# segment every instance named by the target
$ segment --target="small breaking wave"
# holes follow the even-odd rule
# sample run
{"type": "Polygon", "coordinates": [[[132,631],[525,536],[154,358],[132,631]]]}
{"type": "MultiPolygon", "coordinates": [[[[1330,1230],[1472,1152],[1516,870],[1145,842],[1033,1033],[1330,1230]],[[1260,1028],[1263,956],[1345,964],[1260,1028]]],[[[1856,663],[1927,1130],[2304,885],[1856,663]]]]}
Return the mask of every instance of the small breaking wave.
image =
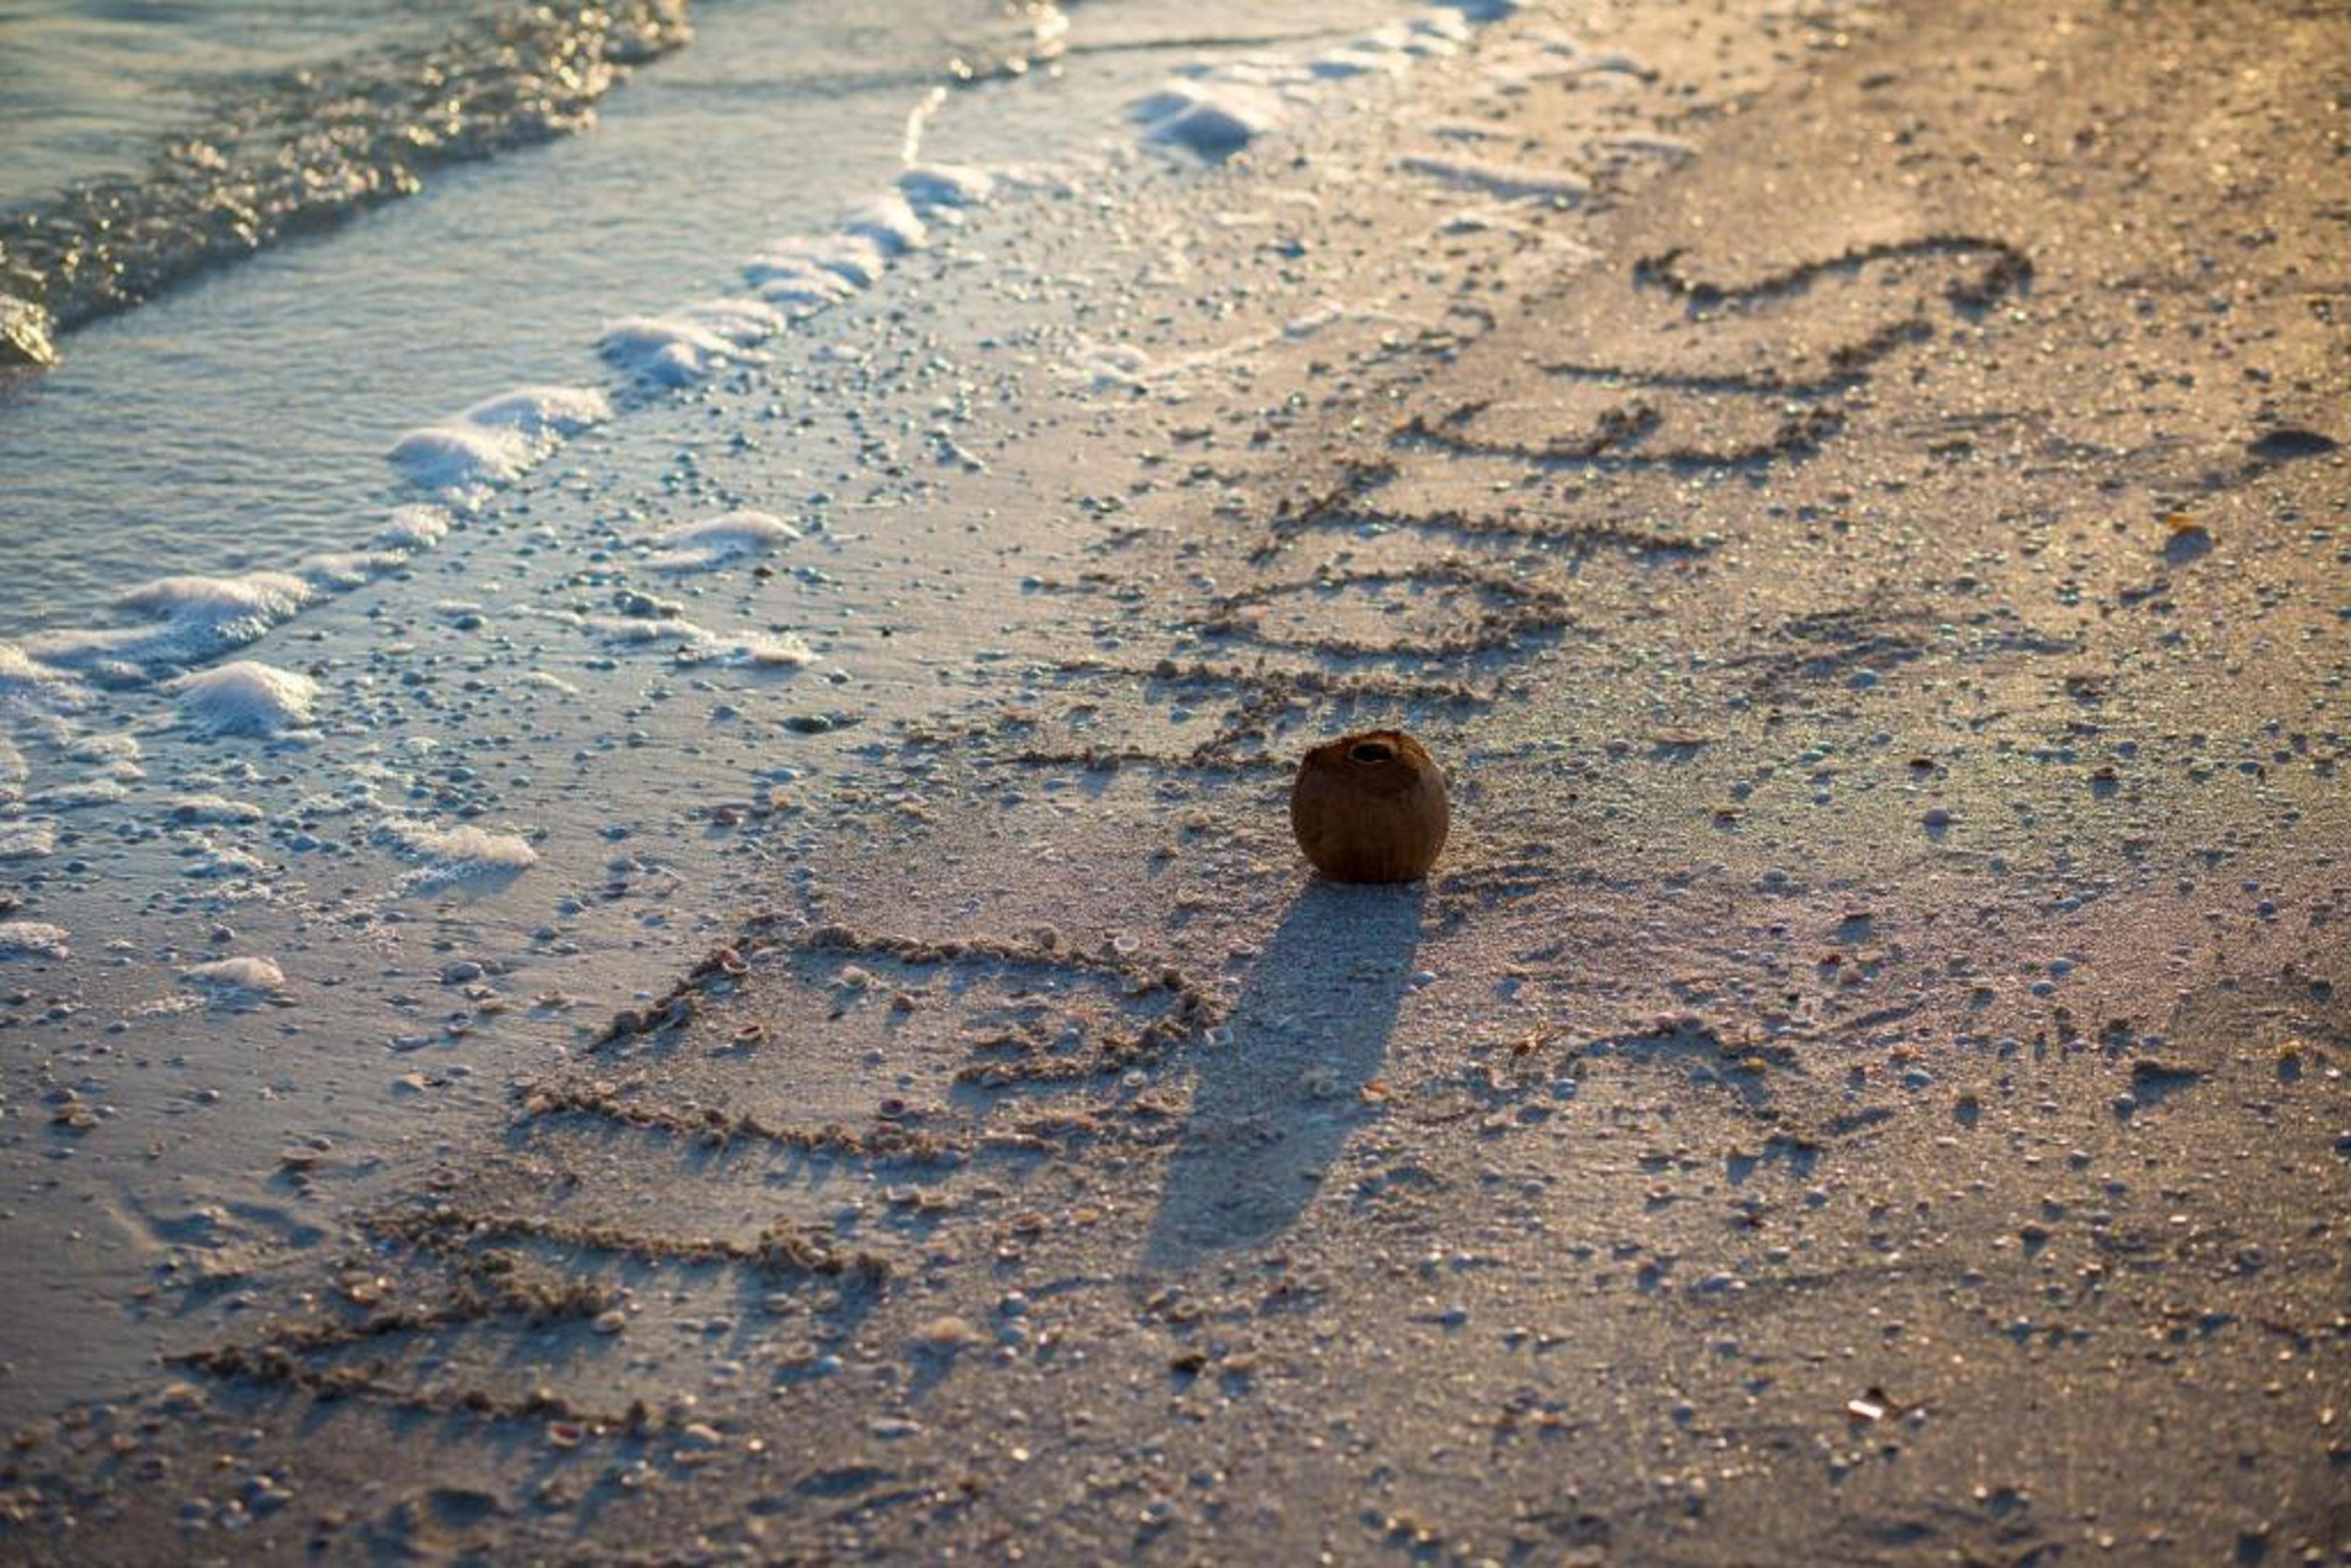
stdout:
{"type": "Polygon", "coordinates": [[[470,21],[434,46],[360,56],[325,67],[289,73],[231,107],[207,126],[165,144],[142,178],[84,181],[47,200],[0,216],[0,367],[55,364],[57,333],[141,302],[212,264],[249,254],[292,234],[337,224],[367,209],[417,192],[425,171],[567,135],[593,122],[596,103],[636,65],[677,48],[691,37],[687,0],[555,0],[470,21]]]}

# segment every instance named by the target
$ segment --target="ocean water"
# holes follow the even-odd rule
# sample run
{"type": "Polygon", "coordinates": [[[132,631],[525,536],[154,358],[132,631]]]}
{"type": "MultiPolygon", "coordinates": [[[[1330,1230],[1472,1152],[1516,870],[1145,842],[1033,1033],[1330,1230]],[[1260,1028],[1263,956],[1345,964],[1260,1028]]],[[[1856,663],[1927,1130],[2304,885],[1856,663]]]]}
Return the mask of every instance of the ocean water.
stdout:
{"type": "Polygon", "coordinates": [[[0,10],[0,209],[35,202],[81,181],[138,178],[165,140],[213,120],[241,93],[305,67],[329,67],[339,58],[428,45],[445,34],[452,23],[485,13],[484,0],[350,0],[330,6],[276,0],[207,0],[199,4],[170,4],[161,0],[16,0],[0,10]]]}
{"type": "MultiPolygon", "coordinates": [[[[696,11],[695,44],[650,66],[601,108],[596,130],[443,171],[419,192],[196,275],[157,306],[100,317],[68,339],[60,369],[0,382],[0,531],[11,560],[0,581],[0,628],[25,629],[87,617],[159,562],[190,572],[232,570],[352,543],[351,513],[395,495],[378,453],[401,431],[507,383],[597,377],[593,341],[603,320],[737,286],[738,265],[771,236],[825,229],[852,202],[890,187],[904,165],[909,116],[924,110],[930,151],[940,159],[1050,169],[1123,137],[1123,106],[1200,55],[1196,40],[1344,36],[1395,7],[1363,0],[1313,0],[1270,27],[1245,6],[1222,23],[1190,7],[1144,0],[1082,10],[1083,30],[1059,12],[946,0],[892,6],[885,20],[853,8],[732,0],[696,11]],[[1006,67],[1075,38],[1077,54],[1016,75],[1006,67]]],[[[118,169],[145,128],[141,81],[102,142],[118,169]]],[[[415,35],[446,6],[356,11],[360,29],[415,35]]],[[[217,20],[188,29],[206,59],[222,53],[217,20]]],[[[14,70],[45,80],[37,28],[14,70]]],[[[35,136],[29,164],[75,164],[35,136]]],[[[36,93],[9,120],[42,116],[36,93]]]]}
{"type": "MultiPolygon", "coordinates": [[[[419,2],[345,7],[56,4],[0,12],[0,153],[12,223],[105,202],[159,217],[158,254],[177,254],[191,166],[158,146],[216,145],[231,175],[256,160],[294,169],[287,222],[58,333],[56,366],[0,374],[0,1249],[25,1262],[0,1282],[0,1420],[121,1384],[179,1332],[154,1295],[234,1311],[237,1280],[328,1235],[335,1214],[432,1164],[498,1106],[507,1081],[672,972],[752,901],[789,888],[793,828],[754,841],[716,827],[865,784],[876,754],[857,726],[987,651],[987,615],[936,595],[926,472],[987,472],[971,442],[1036,417],[989,399],[1064,358],[1108,385],[1137,374],[1108,283],[1065,231],[1073,204],[1153,224],[1152,192],[1199,178],[1302,115],[1350,112],[1505,8],[1096,0],[1079,7],[921,0],[878,9],[757,0],[636,8],[637,34],[559,5],[538,11],[525,48],[506,10],[419,2]],[[1018,315],[1002,377],[935,364],[888,317],[918,249],[924,286],[965,313],[1018,315]],[[433,160],[409,161],[415,81],[464,79],[433,160]],[[322,151],[319,123],[366,129],[322,151]]],[[[1002,545],[1028,498],[1008,487],[963,526],[1002,545]]]]}

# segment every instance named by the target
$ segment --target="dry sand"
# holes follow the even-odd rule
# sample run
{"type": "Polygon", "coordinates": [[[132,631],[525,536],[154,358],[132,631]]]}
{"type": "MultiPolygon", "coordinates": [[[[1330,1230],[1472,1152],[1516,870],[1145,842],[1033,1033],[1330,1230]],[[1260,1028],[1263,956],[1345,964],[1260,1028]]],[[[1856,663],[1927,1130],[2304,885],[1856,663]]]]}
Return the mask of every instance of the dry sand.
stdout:
{"type": "MultiPolygon", "coordinates": [[[[25,1433],[5,1469],[4,1553],[30,1560],[1942,1563],[2351,1561],[2351,1108],[2345,1093],[2346,540],[2346,16],[2329,5],[2020,6],[1902,5],[1833,27],[1750,6],[1597,6],[1584,36],[1642,65],[1599,99],[1460,71],[1427,88],[1453,125],[1352,123],[1207,178],[1156,231],[1071,211],[1071,250],[1109,239],[1123,316],[1089,327],[1150,354],[1142,387],[1046,393],[942,512],[1005,518],[931,561],[946,587],[899,609],[913,646],[984,649],[876,753],[871,789],[719,815],[712,831],[775,836],[773,899],[661,1002],[518,1086],[504,1135],[463,1151],[232,1339],[204,1343],[145,1396],[25,1433]],[[1309,879],[1282,816],[1288,760],[1329,733],[1400,720],[1449,763],[1456,836],[1425,886],[1344,889],[1309,879]],[[1442,234],[1428,191],[1468,180],[1552,197],[1442,234]],[[1284,333],[1328,296],[1352,313],[1284,333]]],[[[891,301],[950,363],[977,348],[919,296],[891,301]]]]}

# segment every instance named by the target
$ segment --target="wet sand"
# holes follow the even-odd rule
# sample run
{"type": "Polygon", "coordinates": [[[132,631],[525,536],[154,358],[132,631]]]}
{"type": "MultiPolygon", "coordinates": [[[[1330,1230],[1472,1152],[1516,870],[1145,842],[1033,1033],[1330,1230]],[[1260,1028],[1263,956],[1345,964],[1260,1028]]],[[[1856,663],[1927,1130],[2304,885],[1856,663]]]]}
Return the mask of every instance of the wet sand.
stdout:
{"type": "Polygon", "coordinates": [[[1071,211],[1065,243],[1117,307],[1084,331],[1131,354],[1070,385],[1085,345],[959,317],[920,289],[883,301],[944,364],[991,364],[1035,398],[941,488],[926,576],[893,607],[920,711],[867,722],[868,785],[712,805],[711,832],[766,845],[772,895],[726,940],[682,955],[676,990],[582,1032],[569,1059],[516,1082],[506,1126],[344,1227],[339,1255],[279,1277],[230,1332],[193,1335],[141,1396],[27,1429],[6,1463],[4,1552],[28,1560],[1771,1562],[2343,1561],[2351,1552],[2345,976],[2346,366],[2340,12],[2244,4],[2032,18],[1995,5],[1896,6],[1834,25],[1688,5],[1601,12],[1576,69],[1621,79],[1570,94],[1520,23],[1521,89],[1486,71],[1433,78],[1426,117],[1325,127],[1291,156],[1239,159],[1147,223],[1071,211]],[[1347,888],[1313,881],[1288,839],[1287,767],[1312,742],[1384,722],[1412,729],[1451,770],[1454,838],[1425,885],[1347,888]],[[1460,186],[1538,200],[1465,221],[1460,186]]]}

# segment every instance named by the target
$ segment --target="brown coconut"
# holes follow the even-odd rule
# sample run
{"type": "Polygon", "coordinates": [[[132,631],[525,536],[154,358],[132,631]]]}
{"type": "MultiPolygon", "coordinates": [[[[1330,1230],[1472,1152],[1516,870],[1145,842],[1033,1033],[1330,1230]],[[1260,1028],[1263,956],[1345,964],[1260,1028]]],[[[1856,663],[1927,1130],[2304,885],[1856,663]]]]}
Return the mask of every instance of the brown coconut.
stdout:
{"type": "Polygon", "coordinates": [[[1383,883],[1417,880],[1426,874],[1444,846],[1450,822],[1445,773],[1418,741],[1401,731],[1381,730],[1348,735],[1312,749],[1302,758],[1290,797],[1290,823],[1302,852],[1323,875],[1341,883],[1383,883]]]}

